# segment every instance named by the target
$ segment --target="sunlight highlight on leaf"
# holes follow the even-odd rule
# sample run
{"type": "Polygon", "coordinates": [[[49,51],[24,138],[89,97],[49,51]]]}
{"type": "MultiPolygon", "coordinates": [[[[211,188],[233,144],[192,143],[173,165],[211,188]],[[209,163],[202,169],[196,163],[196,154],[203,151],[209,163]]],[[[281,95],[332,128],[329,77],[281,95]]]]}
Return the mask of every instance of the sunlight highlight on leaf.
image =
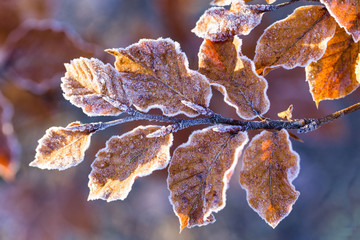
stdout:
{"type": "Polygon", "coordinates": [[[95,129],[83,127],[83,128],[72,129],[72,128],[81,126],[85,126],[78,122],[74,122],[69,124],[66,128],[60,127],[52,127],[47,130],[45,135],[38,141],[38,146],[36,149],[36,153],[35,160],[30,163],[30,166],[39,168],[44,169],[54,169],[63,170],[77,165],[83,161],[85,152],[89,146],[92,134],[97,130],[95,129]]]}
{"type": "Polygon", "coordinates": [[[318,107],[320,101],[328,99],[336,99],[341,98],[349,94],[359,87],[360,83],[360,75],[359,71],[360,65],[360,42],[355,43],[350,35],[347,34],[344,29],[338,27],[334,36],[329,42],[325,53],[322,58],[306,67],[306,80],[308,81],[313,99],[318,107]]]}
{"type": "Polygon", "coordinates": [[[275,132],[263,131],[252,139],[244,154],[243,164],[240,174],[240,182],[242,187],[246,190],[247,194],[248,203],[268,224],[274,228],[278,225],[278,223],[288,215],[292,209],[292,206],[298,198],[299,194],[292,185],[292,181],[297,177],[299,170],[299,157],[297,153],[293,151],[289,136],[286,130],[275,132]]]}
{"type": "Polygon", "coordinates": [[[229,181],[238,159],[244,146],[248,140],[247,133],[240,132],[236,133],[231,133],[231,127],[221,126],[220,125],[193,132],[189,138],[188,142],[181,145],[175,150],[169,167],[168,186],[170,190],[170,200],[173,206],[175,212],[179,219],[181,230],[187,227],[199,226],[214,222],[215,219],[211,212],[217,212],[225,207],[226,198],[225,194],[229,181]]]}
{"type": "Polygon", "coordinates": [[[146,138],[146,136],[160,129],[161,126],[140,126],[133,130],[120,136],[114,136],[107,141],[106,146],[97,153],[96,158],[92,165],[92,170],[89,176],[89,184],[90,192],[88,200],[102,199],[107,201],[124,200],[128,195],[136,178],[151,174],[153,171],[162,169],[166,167],[170,159],[170,149],[173,139],[172,133],[162,137],[146,138]]]}
{"type": "Polygon", "coordinates": [[[325,8],[320,6],[304,6],[298,8],[288,17],[273,24],[266,29],[258,41],[256,48],[256,54],[254,59],[256,68],[259,74],[265,75],[273,69],[280,67],[291,69],[299,66],[304,67],[313,61],[315,61],[322,57],[326,49],[327,43],[335,33],[336,23],[325,8]]]}
{"type": "Polygon", "coordinates": [[[172,116],[183,113],[190,117],[198,116],[198,113],[180,103],[184,100],[204,107],[208,106],[212,95],[210,85],[207,79],[202,75],[195,71],[189,69],[186,55],[182,52],[178,43],[168,39],[161,39],[154,40],[142,40],[124,49],[110,49],[106,51],[116,57],[115,68],[121,72],[121,77],[127,96],[136,108],[142,111],[146,112],[153,108],[160,108],[165,115],[172,116]]]}
{"type": "Polygon", "coordinates": [[[270,103],[266,93],[267,87],[268,89],[267,81],[256,73],[254,63],[240,52],[242,43],[240,39],[236,36],[233,40],[229,40],[221,42],[213,42],[209,40],[204,40],[200,48],[199,55],[199,72],[207,76],[211,84],[215,86],[224,96],[225,102],[236,108],[236,111],[239,116],[245,119],[252,119],[266,113],[270,107],[270,103]]]}

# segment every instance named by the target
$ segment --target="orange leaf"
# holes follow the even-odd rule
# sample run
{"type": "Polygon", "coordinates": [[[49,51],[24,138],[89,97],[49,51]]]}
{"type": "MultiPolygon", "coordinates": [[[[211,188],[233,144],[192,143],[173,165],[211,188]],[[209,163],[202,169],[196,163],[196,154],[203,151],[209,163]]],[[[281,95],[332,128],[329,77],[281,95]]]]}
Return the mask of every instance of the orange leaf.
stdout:
{"type": "Polygon", "coordinates": [[[150,108],[159,108],[163,111],[164,115],[171,116],[182,113],[192,117],[198,115],[198,113],[182,104],[181,101],[188,101],[206,107],[209,105],[211,95],[211,89],[207,79],[199,73],[188,68],[188,61],[185,54],[181,50],[179,44],[169,39],[161,39],[155,40],[140,40],[139,43],[134,44],[124,49],[111,49],[106,51],[116,57],[115,68],[121,72],[124,88],[128,97],[139,110],[147,112],[150,108]]]}
{"type": "MultiPolygon", "coordinates": [[[[245,4],[243,0],[233,0],[231,4],[231,8],[228,10],[224,8],[220,7],[215,7],[211,8],[204,13],[196,24],[196,27],[192,30],[198,37],[211,40],[212,41],[224,41],[228,39],[232,38],[236,35],[248,35],[252,29],[256,27],[261,21],[263,13],[260,13],[254,10],[248,8],[245,4]]],[[[215,1],[216,5],[221,5],[221,6],[229,4],[229,1],[215,1]]]]}
{"type": "Polygon", "coordinates": [[[271,226],[275,228],[281,220],[285,218],[290,212],[299,195],[292,184],[293,179],[296,178],[299,170],[299,157],[297,153],[293,151],[289,136],[286,130],[281,131],[272,133],[273,132],[263,131],[258,135],[253,138],[245,152],[242,167],[240,174],[240,182],[242,186],[247,192],[247,197],[249,205],[271,226]]]}
{"type": "Polygon", "coordinates": [[[256,68],[258,73],[265,75],[272,69],[280,67],[290,69],[299,66],[305,67],[310,63],[321,58],[325,52],[327,43],[335,33],[336,23],[325,8],[320,6],[304,6],[296,9],[291,15],[284,19],[273,24],[266,29],[258,41],[256,49],[256,54],[254,59],[256,68]]]}
{"type": "Polygon", "coordinates": [[[28,90],[35,93],[41,93],[53,87],[58,86],[60,77],[64,72],[63,63],[78,56],[89,56],[93,55],[93,47],[85,43],[78,37],[72,34],[57,22],[49,21],[28,21],[11,33],[7,40],[5,47],[7,50],[6,54],[5,73],[10,77],[14,79],[15,83],[28,90]]]}
{"type": "Polygon", "coordinates": [[[360,40],[360,0],[320,0],[320,2],[324,4],[330,13],[335,19],[341,27],[345,28],[347,33],[352,35],[354,41],[357,42],[360,40]]]}
{"type": "Polygon", "coordinates": [[[119,200],[124,200],[129,193],[136,178],[151,174],[155,170],[163,169],[167,166],[170,159],[170,154],[169,150],[172,144],[173,138],[172,133],[162,137],[147,138],[147,135],[160,129],[160,126],[140,126],[130,132],[126,133],[121,136],[114,136],[106,143],[106,147],[102,149],[97,153],[96,158],[92,165],[92,170],[89,176],[89,184],[90,192],[88,200],[103,199],[109,201],[119,200]]]}
{"type": "Polygon", "coordinates": [[[288,109],[277,114],[278,116],[279,117],[285,119],[285,117],[288,121],[292,121],[292,115],[293,109],[293,105],[291,104],[288,108],[288,109]]]}
{"type": "Polygon", "coordinates": [[[0,175],[4,180],[9,181],[13,180],[17,171],[19,163],[18,154],[19,156],[19,146],[17,141],[14,135],[13,128],[11,121],[12,115],[13,115],[13,111],[12,107],[9,102],[5,99],[1,93],[0,94],[0,153],[0,175]]]}
{"type": "Polygon", "coordinates": [[[65,128],[61,127],[52,127],[46,131],[46,134],[37,142],[39,143],[36,152],[35,160],[29,164],[30,166],[37,167],[43,169],[53,169],[64,170],[71,167],[75,166],[82,162],[84,158],[84,154],[88,147],[90,143],[90,139],[93,132],[95,132],[95,129],[88,128],[78,122],[73,122],[65,128]]]}
{"type": "Polygon", "coordinates": [[[322,58],[306,67],[306,78],[309,83],[310,89],[313,99],[316,103],[317,106],[321,100],[334,99],[341,98],[349,94],[359,87],[360,83],[360,42],[355,43],[350,35],[347,34],[342,28],[338,27],[334,36],[328,43],[327,50],[322,58]]]}
{"type": "Polygon", "coordinates": [[[169,168],[168,185],[171,193],[170,198],[174,211],[179,218],[181,226],[181,230],[186,227],[200,226],[216,221],[211,212],[219,212],[225,205],[225,192],[228,186],[228,182],[243,148],[248,140],[247,133],[239,132],[235,134],[225,130],[229,127],[219,126],[215,126],[193,132],[189,138],[188,142],[179,146],[174,152],[169,168]]]}
{"type": "Polygon", "coordinates": [[[130,104],[126,98],[122,85],[119,73],[110,64],[105,64],[97,59],[93,59],[80,58],[72,60],[70,64],[65,64],[67,72],[63,78],[61,86],[64,93],[64,97],[76,106],[81,107],[86,114],[90,116],[107,115],[113,116],[122,113],[121,105],[129,106],[130,104]],[[120,106],[114,106],[113,102],[120,106]]]}
{"type": "Polygon", "coordinates": [[[241,53],[241,41],[237,36],[234,39],[221,42],[214,42],[205,39],[201,46],[199,54],[199,72],[207,76],[211,84],[223,93],[225,102],[236,108],[237,114],[244,119],[252,119],[267,112],[269,108],[270,104],[269,100],[266,94],[267,87],[267,81],[262,77],[256,74],[254,63],[241,53]]]}

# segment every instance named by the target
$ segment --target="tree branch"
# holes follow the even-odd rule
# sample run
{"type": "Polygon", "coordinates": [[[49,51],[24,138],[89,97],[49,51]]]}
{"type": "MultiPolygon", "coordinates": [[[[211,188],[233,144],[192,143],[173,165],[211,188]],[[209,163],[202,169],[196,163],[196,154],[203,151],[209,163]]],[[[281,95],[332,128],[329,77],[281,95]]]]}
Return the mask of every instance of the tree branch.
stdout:
{"type": "Polygon", "coordinates": [[[170,125],[164,127],[148,136],[151,137],[156,137],[165,135],[171,132],[175,132],[192,126],[201,125],[212,125],[221,124],[234,126],[233,130],[239,131],[260,130],[266,129],[271,130],[291,129],[298,130],[298,133],[306,133],[315,130],[321,126],[360,109],[360,102],[349,107],[323,117],[316,119],[306,119],[284,120],[275,120],[265,119],[261,121],[246,121],[227,118],[213,112],[209,109],[193,104],[194,109],[198,109],[196,110],[203,115],[208,116],[208,118],[187,119],[170,117],[145,113],[129,107],[126,112],[129,116],[119,119],[107,122],[103,122],[83,124],[79,126],[70,127],[69,129],[83,131],[86,129],[91,132],[94,132],[99,130],[103,130],[109,127],[131,121],[144,120],[171,123],[170,125]]]}
{"type": "Polygon", "coordinates": [[[254,10],[260,13],[271,12],[279,9],[292,4],[296,2],[303,1],[315,2],[319,2],[319,0],[289,0],[291,1],[275,5],[248,5],[248,8],[252,10],[254,10]]]}

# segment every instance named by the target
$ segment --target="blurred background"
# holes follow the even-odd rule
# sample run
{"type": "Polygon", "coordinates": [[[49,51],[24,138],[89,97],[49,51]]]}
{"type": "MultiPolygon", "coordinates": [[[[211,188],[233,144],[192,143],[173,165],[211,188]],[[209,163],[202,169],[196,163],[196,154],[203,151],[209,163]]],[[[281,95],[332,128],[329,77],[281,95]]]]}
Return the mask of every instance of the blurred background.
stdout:
{"type": "MultiPolygon", "coordinates": [[[[179,223],[168,200],[169,192],[166,185],[166,170],[155,172],[149,176],[137,179],[127,199],[110,203],[101,200],[88,202],[88,175],[91,170],[90,165],[97,151],[105,146],[105,142],[111,135],[119,135],[137,126],[139,122],[112,128],[95,135],[82,163],[76,167],[63,171],[49,171],[28,167],[29,163],[34,159],[37,142],[50,126],[65,126],[69,123],[78,120],[85,122],[105,121],[113,118],[89,118],[63,98],[60,87],[60,79],[65,70],[62,64],[80,56],[90,57],[94,56],[105,62],[113,63],[114,59],[103,52],[105,48],[126,47],[142,38],[169,37],[178,42],[188,57],[192,69],[197,69],[197,53],[202,40],[190,32],[200,16],[209,6],[209,0],[47,0],[0,0],[0,142],[0,240],[127,239],[225,239],[262,240],[289,239],[300,240],[323,239],[360,239],[360,112],[354,113],[310,133],[299,136],[305,143],[292,140],[294,150],[299,153],[301,160],[300,174],[293,183],[301,194],[292,211],[273,231],[247,204],[245,191],[239,185],[239,164],[231,180],[227,195],[227,206],[215,216],[217,220],[214,224],[199,228],[186,229],[179,235],[179,223]]],[[[266,78],[269,82],[268,92],[271,103],[268,117],[277,119],[277,113],[286,109],[290,104],[294,105],[293,118],[317,118],[351,105],[359,101],[359,89],[344,99],[321,102],[318,110],[312,100],[303,68],[287,71],[280,69],[272,71],[266,78]]],[[[275,21],[284,18],[303,3],[297,3],[272,13],[266,14],[262,22],[249,36],[243,37],[243,53],[253,59],[256,42],[265,28],[275,21]]],[[[236,118],[235,110],[225,105],[220,94],[213,88],[214,96],[210,104],[213,110],[226,116],[236,118]]],[[[193,129],[188,129],[175,134],[175,141],[172,150],[185,141],[193,129]]],[[[266,3],[257,0],[250,3],[266,3]]]]}

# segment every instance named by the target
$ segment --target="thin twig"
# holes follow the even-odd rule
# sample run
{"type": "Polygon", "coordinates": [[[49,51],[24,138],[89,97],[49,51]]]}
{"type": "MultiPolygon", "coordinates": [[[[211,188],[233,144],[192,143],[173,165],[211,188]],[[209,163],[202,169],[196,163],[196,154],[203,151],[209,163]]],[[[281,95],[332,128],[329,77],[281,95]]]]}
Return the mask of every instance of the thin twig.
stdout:
{"type": "Polygon", "coordinates": [[[319,2],[319,0],[290,0],[289,2],[285,2],[280,4],[274,5],[249,5],[247,6],[249,10],[250,9],[256,11],[260,13],[271,12],[279,9],[292,4],[296,2],[303,1],[319,2]]]}
{"type": "Polygon", "coordinates": [[[271,130],[291,129],[298,130],[298,133],[306,133],[315,130],[321,126],[360,109],[360,102],[347,108],[317,119],[306,119],[284,120],[272,120],[268,119],[261,121],[246,121],[229,118],[224,117],[218,114],[212,117],[206,118],[201,118],[187,119],[170,117],[139,112],[135,109],[129,108],[127,112],[130,116],[123,118],[107,122],[90,123],[79,126],[72,127],[70,128],[80,130],[82,126],[92,132],[99,130],[103,130],[109,127],[131,121],[143,120],[172,123],[155,134],[155,136],[166,134],[170,132],[175,132],[196,125],[215,125],[219,124],[228,125],[236,127],[239,131],[260,130],[266,129],[271,130]]]}

